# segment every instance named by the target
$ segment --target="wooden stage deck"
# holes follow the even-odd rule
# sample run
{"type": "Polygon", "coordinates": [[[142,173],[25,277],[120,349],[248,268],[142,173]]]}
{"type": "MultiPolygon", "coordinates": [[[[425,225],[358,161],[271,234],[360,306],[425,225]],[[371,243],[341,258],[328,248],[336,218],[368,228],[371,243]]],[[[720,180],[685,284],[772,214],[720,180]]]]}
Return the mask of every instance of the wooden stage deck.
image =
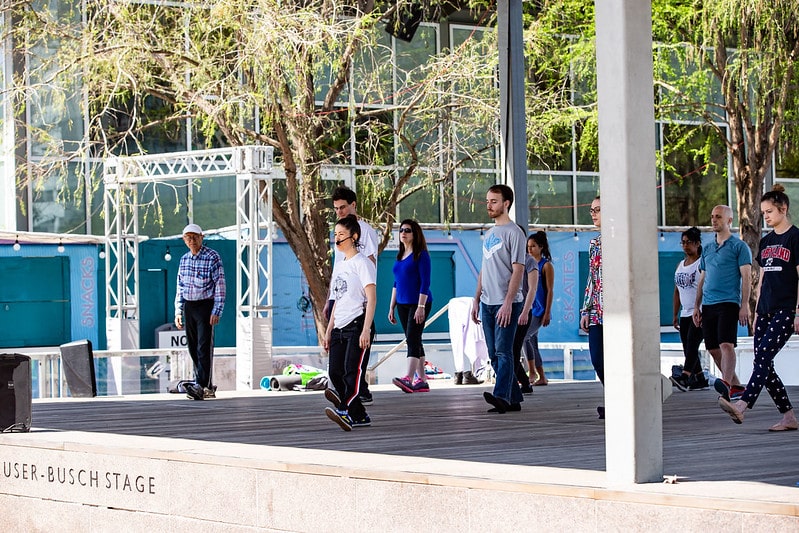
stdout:
{"type": "MultiPolygon", "coordinates": [[[[328,404],[320,392],[220,392],[216,400],[197,402],[180,395],[162,395],[62,400],[35,400],[33,410],[33,429],[113,433],[120,435],[167,437],[222,442],[449,459],[511,465],[543,466],[602,471],[605,465],[604,422],[597,419],[595,408],[602,402],[602,388],[598,382],[556,383],[536,389],[533,396],[526,396],[521,413],[489,414],[481,394],[488,386],[455,386],[447,382],[431,382],[431,393],[409,395],[387,385],[374,386],[375,405],[367,407],[374,425],[347,433],[326,418],[322,411],[328,404]]],[[[711,391],[683,393],[676,392],[663,404],[664,473],[678,475],[692,481],[747,481],[794,488],[799,480],[799,432],[770,433],[765,430],[780,418],[765,391],[742,425],[736,425],[717,407],[717,394],[711,391]]],[[[789,387],[789,395],[799,402],[799,387],[789,387]]]]}

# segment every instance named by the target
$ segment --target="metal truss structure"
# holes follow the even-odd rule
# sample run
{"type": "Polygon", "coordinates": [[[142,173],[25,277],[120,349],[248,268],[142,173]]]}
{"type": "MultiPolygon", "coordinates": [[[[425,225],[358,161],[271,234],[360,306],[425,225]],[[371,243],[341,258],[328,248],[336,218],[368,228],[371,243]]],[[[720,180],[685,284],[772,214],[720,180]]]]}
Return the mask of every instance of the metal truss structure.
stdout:
{"type": "Polygon", "coordinates": [[[106,313],[108,348],[114,350],[139,348],[139,255],[138,186],[143,184],[223,177],[236,177],[237,281],[236,329],[237,347],[237,389],[250,389],[258,386],[257,377],[272,374],[272,241],[274,232],[271,207],[273,192],[273,148],[264,146],[246,146],[219,149],[128,157],[117,157],[106,160],[104,170],[106,313]]]}

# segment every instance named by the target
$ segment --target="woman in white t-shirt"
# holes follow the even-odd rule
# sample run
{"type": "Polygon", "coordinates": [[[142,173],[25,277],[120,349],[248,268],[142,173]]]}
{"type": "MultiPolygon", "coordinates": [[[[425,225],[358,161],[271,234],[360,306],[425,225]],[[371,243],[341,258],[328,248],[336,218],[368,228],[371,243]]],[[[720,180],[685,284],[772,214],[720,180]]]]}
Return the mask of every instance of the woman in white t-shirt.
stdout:
{"type": "Polygon", "coordinates": [[[699,267],[702,248],[701,243],[701,233],[695,226],[681,233],[681,245],[686,256],[679,264],[675,272],[675,286],[673,298],[673,325],[679,331],[685,357],[682,375],[669,377],[673,385],[682,391],[693,390],[706,390],[709,386],[707,379],[703,372],[699,358],[699,347],[703,339],[702,329],[694,324],[692,317],[694,309],[699,276],[699,267]]]}
{"type": "Polygon", "coordinates": [[[371,424],[370,418],[359,398],[359,391],[362,363],[370,344],[371,330],[376,304],[376,265],[359,252],[361,231],[357,218],[352,214],[337,221],[334,232],[335,248],[344,254],[344,260],[336,261],[331,278],[330,293],[335,301],[323,342],[329,354],[329,376],[333,389],[325,390],[325,396],[334,406],[325,410],[327,416],[346,431],[371,424]]]}

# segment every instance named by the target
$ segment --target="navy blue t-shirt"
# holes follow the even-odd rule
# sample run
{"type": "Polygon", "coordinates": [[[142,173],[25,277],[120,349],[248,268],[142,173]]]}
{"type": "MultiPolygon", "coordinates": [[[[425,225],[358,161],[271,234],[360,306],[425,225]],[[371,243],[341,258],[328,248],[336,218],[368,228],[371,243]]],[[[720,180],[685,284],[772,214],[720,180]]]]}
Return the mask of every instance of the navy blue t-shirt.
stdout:
{"type": "Polygon", "coordinates": [[[797,305],[797,286],[799,282],[799,276],[797,272],[797,265],[799,261],[799,228],[791,226],[786,232],[780,235],[773,231],[762,238],[759,245],[759,251],[756,259],[762,270],[762,278],[757,308],[757,314],[766,314],[781,310],[795,310],[797,305]]]}

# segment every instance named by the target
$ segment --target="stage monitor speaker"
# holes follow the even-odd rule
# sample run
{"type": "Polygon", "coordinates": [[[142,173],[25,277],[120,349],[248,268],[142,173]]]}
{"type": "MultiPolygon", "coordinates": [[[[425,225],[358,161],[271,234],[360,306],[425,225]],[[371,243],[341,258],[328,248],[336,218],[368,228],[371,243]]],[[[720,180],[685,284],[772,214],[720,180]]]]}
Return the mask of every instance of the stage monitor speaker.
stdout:
{"type": "Polygon", "coordinates": [[[31,361],[29,356],[18,354],[0,354],[0,432],[28,432],[31,426],[32,396],[31,361]]]}
{"type": "Polygon", "coordinates": [[[63,368],[70,394],[73,397],[95,397],[97,393],[96,379],[91,341],[87,340],[82,340],[61,345],[60,349],[63,368]]]}
{"type": "Polygon", "coordinates": [[[422,20],[424,11],[421,5],[413,4],[408,7],[397,11],[388,22],[385,29],[388,33],[397,38],[410,43],[422,20]]]}

